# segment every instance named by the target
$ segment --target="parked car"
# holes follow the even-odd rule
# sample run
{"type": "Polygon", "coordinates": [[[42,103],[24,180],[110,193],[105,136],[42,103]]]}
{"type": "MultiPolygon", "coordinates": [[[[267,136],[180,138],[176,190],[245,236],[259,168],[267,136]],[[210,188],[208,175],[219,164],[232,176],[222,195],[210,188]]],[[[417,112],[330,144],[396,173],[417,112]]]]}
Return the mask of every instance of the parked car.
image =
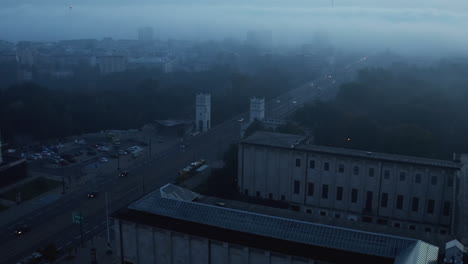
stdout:
{"type": "Polygon", "coordinates": [[[125,177],[129,175],[129,172],[128,171],[124,171],[120,173],[119,176],[120,177],[125,177]]]}
{"type": "Polygon", "coordinates": [[[103,159],[102,157],[99,161],[102,163],[107,163],[109,160],[108,159],[103,157],[103,159]]]}

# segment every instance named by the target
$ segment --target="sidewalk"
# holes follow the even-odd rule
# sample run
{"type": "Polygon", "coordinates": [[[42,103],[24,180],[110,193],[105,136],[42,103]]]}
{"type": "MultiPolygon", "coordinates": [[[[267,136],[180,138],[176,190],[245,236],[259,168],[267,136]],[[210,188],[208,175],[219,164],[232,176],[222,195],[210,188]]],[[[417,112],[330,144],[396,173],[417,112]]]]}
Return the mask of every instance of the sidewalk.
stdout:
{"type": "Polygon", "coordinates": [[[86,247],[78,247],[68,252],[62,257],[53,263],[60,264],[82,264],[93,263],[94,258],[94,254],[92,251],[93,247],[95,249],[96,261],[98,261],[94,263],[105,264],[113,264],[119,263],[119,259],[116,256],[114,252],[108,254],[107,242],[104,235],[98,235],[92,239],[87,242],[86,247]]]}

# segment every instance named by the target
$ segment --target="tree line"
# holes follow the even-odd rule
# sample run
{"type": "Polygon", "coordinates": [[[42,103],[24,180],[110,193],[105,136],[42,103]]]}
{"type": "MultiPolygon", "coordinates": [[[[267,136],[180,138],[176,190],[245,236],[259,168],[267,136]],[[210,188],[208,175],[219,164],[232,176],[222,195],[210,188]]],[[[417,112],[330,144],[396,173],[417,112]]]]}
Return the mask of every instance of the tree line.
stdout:
{"type": "Polygon", "coordinates": [[[316,144],[330,146],[435,158],[451,159],[453,152],[468,152],[468,74],[468,63],[458,63],[442,62],[430,67],[417,67],[405,65],[396,65],[388,69],[372,68],[360,71],[355,81],[342,85],[335,100],[328,102],[316,102],[306,105],[296,113],[294,119],[302,125],[310,129],[314,132],[316,144]]]}

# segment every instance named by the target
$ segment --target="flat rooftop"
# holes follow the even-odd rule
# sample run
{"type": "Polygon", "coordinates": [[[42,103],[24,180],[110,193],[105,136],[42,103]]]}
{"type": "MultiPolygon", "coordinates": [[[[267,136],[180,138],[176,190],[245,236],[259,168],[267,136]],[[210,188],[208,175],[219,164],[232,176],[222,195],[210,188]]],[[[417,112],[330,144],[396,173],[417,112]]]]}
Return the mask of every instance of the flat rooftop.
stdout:
{"type": "Polygon", "coordinates": [[[306,144],[305,139],[303,136],[288,134],[261,131],[255,133],[241,142],[243,144],[269,147],[301,151],[318,154],[339,156],[355,158],[388,162],[393,162],[423,166],[428,166],[452,169],[460,169],[463,165],[455,161],[432,159],[417,157],[399,155],[366,151],[340,148],[338,148],[306,144]]]}
{"type": "MultiPolygon", "coordinates": [[[[258,206],[250,206],[237,201],[233,207],[230,203],[217,203],[217,198],[202,196],[172,184],[168,184],[160,189],[156,190],[130,205],[127,209],[116,214],[116,218],[132,221],[142,221],[146,218],[146,224],[158,225],[158,221],[166,226],[177,230],[191,225],[176,223],[178,221],[195,225],[187,231],[205,229],[201,236],[213,235],[220,241],[224,241],[230,236],[238,236],[245,239],[244,243],[251,243],[260,237],[264,243],[253,244],[258,247],[272,243],[264,241],[273,241],[282,248],[298,248],[302,247],[309,248],[319,248],[329,252],[349,252],[358,256],[372,256],[384,259],[394,259],[413,247],[418,243],[427,245],[432,249],[438,251],[437,247],[415,239],[387,235],[350,229],[308,222],[294,218],[294,214],[288,215],[288,218],[279,216],[287,210],[275,208],[257,210],[258,206]],[[244,205],[249,211],[240,209],[244,205]],[[169,192],[174,192],[179,195],[170,195],[169,192]]],[[[323,252],[319,250],[315,252],[323,252]]]]}

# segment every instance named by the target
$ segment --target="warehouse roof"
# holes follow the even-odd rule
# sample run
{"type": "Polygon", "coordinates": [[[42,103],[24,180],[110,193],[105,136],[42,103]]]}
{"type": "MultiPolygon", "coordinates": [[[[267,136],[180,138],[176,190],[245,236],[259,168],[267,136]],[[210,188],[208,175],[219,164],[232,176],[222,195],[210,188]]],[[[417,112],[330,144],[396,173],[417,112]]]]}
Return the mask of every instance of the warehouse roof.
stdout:
{"type": "Polygon", "coordinates": [[[161,197],[161,190],[156,190],[130,205],[128,209],[177,220],[181,220],[215,228],[244,233],[307,245],[368,255],[394,259],[417,243],[422,243],[428,246],[437,253],[438,248],[414,239],[355,230],[297,220],[235,209],[192,201],[185,199],[169,199],[161,197]]]}
{"type": "Polygon", "coordinates": [[[266,132],[257,132],[241,142],[241,144],[245,144],[281,148],[294,149],[298,151],[304,151],[319,154],[343,156],[371,160],[377,160],[387,162],[394,162],[424,166],[431,166],[448,168],[453,169],[458,169],[462,167],[462,164],[453,161],[432,159],[408,156],[390,154],[349,149],[320,146],[305,143],[305,138],[301,136],[289,134],[266,132]]]}

